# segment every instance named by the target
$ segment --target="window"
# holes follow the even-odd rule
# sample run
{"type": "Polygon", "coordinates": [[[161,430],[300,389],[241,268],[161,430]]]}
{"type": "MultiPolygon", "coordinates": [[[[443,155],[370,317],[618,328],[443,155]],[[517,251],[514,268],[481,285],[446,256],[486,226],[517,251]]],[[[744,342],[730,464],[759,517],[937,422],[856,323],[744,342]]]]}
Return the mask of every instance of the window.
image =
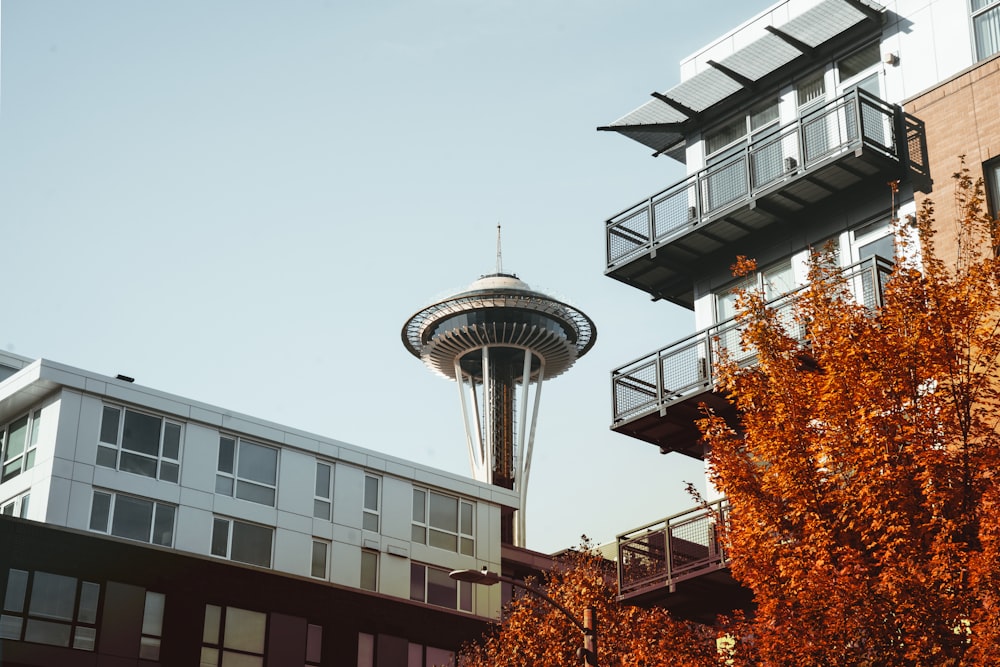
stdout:
{"type": "Polygon", "coordinates": [[[278,453],[278,449],[223,435],[220,439],[218,461],[218,472],[216,482],[216,492],[221,494],[270,506],[275,506],[278,453]]]}
{"type": "Polygon", "coordinates": [[[991,218],[995,219],[1000,218],[1000,158],[995,158],[983,164],[983,172],[988,205],[988,210],[991,218]]]}
{"type": "Polygon", "coordinates": [[[779,116],[778,98],[772,98],[758,104],[751,108],[749,112],[734,119],[725,125],[705,135],[705,150],[706,156],[713,156],[723,149],[732,146],[750,134],[757,136],[764,130],[770,131],[776,127],[779,116]]]}
{"type": "Polygon", "coordinates": [[[977,61],[985,59],[1000,51],[1000,0],[971,0],[971,7],[973,30],[977,61]]]}
{"type": "Polygon", "coordinates": [[[473,523],[474,507],[472,503],[458,498],[423,489],[415,488],[413,492],[413,510],[411,534],[412,541],[470,556],[474,555],[474,540],[473,523]]]}
{"type": "Polygon", "coordinates": [[[306,667],[314,667],[319,665],[321,661],[322,637],[322,626],[311,624],[307,624],[306,649],[306,667]]]}
{"type": "Polygon", "coordinates": [[[266,527],[218,517],[214,519],[211,543],[211,554],[236,561],[269,568],[271,564],[273,529],[266,527]]]}
{"type": "Polygon", "coordinates": [[[267,625],[267,614],[233,607],[224,607],[213,605],[206,605],[200,666],[207,667],[237,665],[241,667],[263,666],[267,625]]]}
{"type": "Polygon", "coordinates": [[[90,530],[128,539],[170,547],[173,543],[174,525],[176,508],[172,505],[141,498],[120,494],[95,490],[92,501],[90,524],[90,530]]]}
{"type": "Polygon", "coordinates": [[[837,62],[838,79],[842,84],[852,78],[857,76],[878,65],[880,60],[880,47],[878,43],[874,42],[853,53],[837,62]]]}
{"type": "Polygon", "coordinates": [[[378,571],[379,553],[373,550],[363,549],[361,553],[361,566],[360,587],[366,590],[377,591],[378,587],[378,571]]]}
{"type": "Polygon", "coordinates": [[[105,405],[103,411],[96,465],[98,465],[175,483],[179,480],[179,455],[181,435],[181,425],[153,415],[142,413],[126,408],[105,405]]]}
{"type": "Polygon", "coordinates": [[[11,516],[16,516],[22,518],[27,518],[30,495],[29,493],[24,493],[0,504],[0,515],[11,516]]]}
{"type": "Polygon", "coordinates": [[[146,591],[139,653],[139,657],[144,659],[158,661],[160,656],[160,647],[162,635],[162,627],[165,604],[165,594],[146,591]]]}
{"type": "Polygon", "coordinates": [[[317,462],[316,471],[314,506],[314,517],[327,520],[331,520],[332,498],[332,466],[322,462],[317,462]]]}
{"type": "Polygon", "coordinates": [[[364,482],[364,490],[362,526],[364,530],[378,532],[379,528],[380,508],[380,478],[366,474],[364,482]]]}
{"type": "Polygon", "coordinates": [[[328,542],[317,540],[313,540],[310,573],[312,577],[323,579],[327,579],[329,546],[328,542]]]}
{"type": "Polygon", "coordinates": [[[454,652],[410,642],[408,645],[408,658],[407,667],[448,667],[455,665],[455,656],[454,652]]]}
{"type": "Polygon", "coordinates": [[[452,609],[472,612],[472,584],[467,582],[461,582],[451,579],[447,570],[439,569],[417,563],[411,563],[411,576],[410,599],[452,609]]]}
{"type": "Polygon", "coordinates": [[[88,651],[95,651],[97,628],[97,613],[101,591],[99,584],[61,575],[40,571],[31,572],[22,570],[10,569],[7,574],[7,582],[0,622],[0,639],[8,639],[67,647],[88,651]]]}
{"type": "Polygon", "coordinates": [[[2,462],[2,474],[0,474],[0,483],[5,482],[13,478],[32,467],[34,463],[40,423],[41,419],[41,409],[23,416],[0,429],[0,449],[3,453],[2,462]]]}
{"type": "Polygon", "coordinates": [[[800,109],[822,101],[825,96],[825,81],[824,74],[822,71],[813,74],[806,78],[800,81],[796,85],[796,92],[797,104],[800,109]]]}

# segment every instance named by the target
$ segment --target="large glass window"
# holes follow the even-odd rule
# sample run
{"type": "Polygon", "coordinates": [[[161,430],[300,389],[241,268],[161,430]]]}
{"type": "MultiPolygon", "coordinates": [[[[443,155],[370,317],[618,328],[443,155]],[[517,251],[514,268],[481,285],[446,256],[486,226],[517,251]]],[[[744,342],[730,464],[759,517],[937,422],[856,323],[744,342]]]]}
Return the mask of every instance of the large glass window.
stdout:
{"type": "Polygon", "coordinates": [[[247,441],[234,437],[224,435],[220,437],[216,486],[217,493],[270,506],[275,506],[277,477],[278,449],[247,441]]]}
{"type": "Polygon", "coordinates": [[[1000,0],[971,0],[971,6],[973,30],[977,60],[983,60],[1000,51],[1000,0]]]}
{"type": "Polygon", "coordinates": [[[41,419],[41,409],[20,417],[0,428],[0,451],[2,451],[2,474],[0,474],[0,483],[5,482],[33,467],[34,463],[40,423],[41,419]]]}
{"type": "Polygon", "coordinates": [[[139,656],[144,659],[158,661],[160,656],[160,649],[162,634],[162,628],[165,605],[165,594],[147,591],[145,595],[145,599],[139,656]]]}
{"type": "Polygon", "coordinates": [[[11,569],[7,572],[7,582],[0,622],[0,638],[74,648],[87,651],[95,651],[97,630],[97,614],[101,592],[100,584],[48,572],[11,569]]]}
{"type": "Polygon", "coordinates": [[[380,478],[372,475],[366,475],[364,482],[363,513],[362,518],[362,526],[364,530],[375,532],[379,532],[380,516],[380,478]]]}
{"type": "Polygon", "coordinates": [[[417,563],[411,563],[411,586],[410,599],[456,610],[472,612],[472,584],[451,579],[447,570],[440,569],[417,563]]]}
{"type": "Polygon", "coordinates": [[[96,465],[103,466],[175,483],[179,481],[179,464],[182,425],[157,416],[139,412],[124,407],[105,405],[103,411],[96,465]]]}
{"type": "Polygon", "coordinates": [[[90,530],[125,538],[169,547],[173,545],[174,526],[176,509],[173,505],[146,499],[115,493],[95,490],[92,501],[90,524],[90,530]]]}
{"type": "Polygon", "coordinates": [[[433,491],[415,488],[413,492],[413,511],[411,533],[411,539],[415,542],[468,555],[474,555],[474,533],[473,528],[474,506],[471,502],[433,491]]]}
{"type": "Polygon", "coordinates": [[[232,560],[268,568],[271,567],[271,560],[273,536],[273,528],[266,527],[234,520],[216,517],[213,523],[213,530],[211,542],[211,554],[232,560]]]}

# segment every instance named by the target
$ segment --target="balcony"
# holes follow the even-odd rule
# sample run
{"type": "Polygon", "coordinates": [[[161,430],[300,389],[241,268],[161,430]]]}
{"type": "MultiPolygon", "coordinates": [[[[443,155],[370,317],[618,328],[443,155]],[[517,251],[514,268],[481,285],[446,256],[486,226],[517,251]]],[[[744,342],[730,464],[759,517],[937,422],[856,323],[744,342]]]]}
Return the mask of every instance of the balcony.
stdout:
{"type": "MultiPolygon", "coordinates": [[[[725,417],[734,415],[733,407],[725,397],[715,391],[717,377],[715,367],[720,349],[724,349],[741,364],[753,364],[755,359],[753,352],[742,350],[740,344],[740,328],[735,320],[728,320],[669,345],[612,371],[613,421],[612,430],[659,446],[662,453],[674,451],[699,459],[704,459],[704,446],[694,421],[702,416],[699,406],[703,403],[725,417]]],[[[843,270],[843,278],[858,302],[872,309],[881,306],[884,286],[892,270],[892,262],[880,257],[872,257],[843,270]]],[[[787,317],[790,323],[794,304],[804,287],[776,298],[769,305],[787,317]]]]}
{"type": "Polygon", "coordinates": [[[886,181],[901,176],[908,140],[900,141],[899,136],[911,134],[899,109],[858,88],[741,149],[735,154],[692,175],[611,218],[606,223],[606,275],[661,298],[693,309],[692,275],[709,255],[723,250],[728,264],[736,254],[733,247],[747,236],[757,234],[775,222],[793,220],[820,201],[866,182],[885,188],[886,181]]]}
{"type": "Polygon", "coordinates": [[[733,580],[728,571],[728,558],[718,530],[728,521],[729,505],[727,500],[721,499],[644,526],[618,536],[618,572],[619,600],[625,603],[662,606],[672,610],[675,614],[694,620],[714,620],[715,615],[749,605],[749,593],[733,580]]]}

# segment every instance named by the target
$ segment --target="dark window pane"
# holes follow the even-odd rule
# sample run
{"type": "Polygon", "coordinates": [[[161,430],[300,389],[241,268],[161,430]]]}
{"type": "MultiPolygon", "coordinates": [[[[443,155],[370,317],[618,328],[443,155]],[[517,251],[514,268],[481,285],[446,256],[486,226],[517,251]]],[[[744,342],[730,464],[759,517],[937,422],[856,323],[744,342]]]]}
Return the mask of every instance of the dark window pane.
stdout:
{"type": "Polygon", "coordinates": [[[110,494],[95,492],[93,497],[90,524],[90,529],[106,533],[108,529],[108,522],[111,498],[110,494]]]}
{"type": "Polygon", "coordinates": [[[120,470],[134,473],[149,477],[156,478],[156,473],[157,463],[156,459],[148,458],[144,456],[130,453],[126,451],[121,452],[120,470]]]}
{"type": "Polygon", "coordinates": [[[161,419],[153,416],[126,410],[124,422],[124,430],[121,448],[153,456],[159,456],[159,448],[161,419]]]}
{"type": "Polygon", "coordinates": [[[426,570],[425,566],[414,563],[411,563],[411,573],[410,600],[425,601],[425,576],[426,570]]]}
{"type": "Polygon", "coordinates": [[[120,414],[120,410],[114,407],[104,406],[100,434],[100,441],[117,446],[118,444],[118,434],[120,414]]]}
{"type": "Polygon", "coordinates": [[[234,479],[223,475],[217,475],[216,480],[216,492],[222,494],[229,496],[233,495],[234,479]]]}
{"type": "Polygon", "coordinates": [[[426,503],[425,492],[418,489],[414,489],[413,494],[413,521],[420,523],[426,523],[426,503]]]}
{"type": "Polygon", "coordinates": [[[239,451],[238,464],[238,477],[272,485],[276,484],[277,450],[272,448],[245,442],[241,442],[239,451]]]}
{"type": "Polygon", "coordinates": [[[446,571],[429,568],[427,570],[427,602],[436,605],[455,609],[457,605],[456,590],[456,586],[457,582],[451,579],[446,571]]]}
{"type": "Polygon", "coordinates": [[[218,464],[218,472],[230,473],[234,473],[235,440],[227,437],[220,437],[218,464]]]}
{"type": "Polygon", "coordinates": [[[461,503],[461,518],[460,533],[467,535],[471,535],[473,532],[473,506],[468,503],[461,503]]]}
{"type": "Polygon", "coordinates": [[[81,586],[80,599],[77,616],[78,621],[84,623],[92,624],[96,623],[98,602],[100,594],[100,585],[96,583],[84,581],[81,586]]]}
{"type": "Polygon", "coordinates": [[[472,585],[467,582],[457,582],[459,586],[459,609],[471,612],[472,610],[472,585]]]}
{"type": "Polygon", "coordinates": [[[331,512],[331,505],[328,501],[318,500],[314,500],[314,517],[329,520],[331,512]]]}
{"type": "Polygon", "coordinates": [[[172,546],[172,537],[174,524],[175,508],[169,505],[165,505],[157,503],[155,509],[155,514],[152,539],[153,544],[165,546],[172,546]]]}
{"type": "Polygon", "coordinates": [[[255,484],[238,479],[236,483],[236,497],[241,499],[266,505],[273,506],[275,502],[275,489],[255,484]]]}
{"type": "Polygon", "coordinates": [[[229,522],[221,519],[214,519],[211,549],[211,555],[226,557],[228,552],[229,530],[229,522]]]}
{"type": "Polygon", "coordinates": [[[458,538],[455,534],[447,533],[430,528],[428,536],[428,545],[435,547],[452,551],[457,551],[458,538]]]}
{"type": "Polygon", "coordinates": [[[312,547],[311,576],[319,578],[325,578],[326,574],[327,554],[327,544],[320,542],[313,542],[312,547]]]}
{"type": "Polygon", "coordinates": [[[412,525],[411,528],[411,541],[423,544],[426,542],[426,528],[422,526],[412,525]]]}
{"type": "Polygon", "coordinates": [[[4,454],[4,461],[8,461],[19,456],[23,453],[27,439],[28,421],[28,415],[25,416],[11,423],[9,427],[6,450],[4,454]]]}
{"type": "Polygon", "coordinates": [[[374,591],[377,589],[377,579],[378,553],[371,551],[363,550],[361,554],[361,576],[360,585],[362,589],[374,591]]]}
{"type": "Polygon", "coordinates": [[[232,526],[233,534],[230,559],[269,568],[271,563],[272,529],[234,521],[232,526]]]}
{"type": "Polygon", "coordinates": [[[149,541],[152,522],[153,502],[120,495],[116,499],[111,532],[115,536],[147,542],[149,541]]]}
{"type": "Polygon", "coordinates": [[[378,511],[379,479],[372,477],[365,477],[364,500],[364,508],[373,511],[378,511]]]}
{"type": "Polygon", "coordinates": [[[74,607],[76,596],[77,580],[71,577],[36,571],[33,576],[31,599],[29,610],[31,615],[46,618],[71,621],[73,617],[74,607]]]}
{"type": "Polygon", "coordinates": [[[458,499],[445,496],[432,492],[430,495],[430,517],[429,522],[431,526],[444,530],[454,532],[458,532],[458,499]]]}
{"type": "Polygon", "coordinates": [[[7,639],[20,640],[21,629],[22,625],[22,619],[20,616],[6,615],[0,615],[0,639],[7,639]]]}
{"type": "Polygon", "coordinates": [[[176,483],[179,478],[179,467],[177,464],[160,461],[160,472],[159,479],[164,481],[176,483]]]}
{"type": "Polygon", "coordinates": [[[460,552],[464,555],[474,555],[474,543],[472,539],[464,537],[462,537],[460,541],[460,552]]]}
{"type": "Polygon", "coordinates": [[[6,611],[23,612],[25,596],[28,579],[28,572],[16,569],[9,569],[3,608],[6,611]]]}
{"type": "Polygon", "coordinates": [[[117,449],[112,449],[107,447],[99,446],[98,449],[96,463],[100,466],[112,468],[117,468],[117,449]]]}
{"type": "Polygon", "coordinates": [[[363,529],[369,531],[378,532],[379,528],[379,518],[377,514],[373,514],[368,512],[363,512],[363,529]]]}
{"type": "Polygon", "coordinates": [[[315,495],[322,498],[329,498],[331,469],[330,466],[322,463],[317,463],[316,476],[316,482],[315,495]]]}
{"type": "Polygon", "coordinates": [[[33,619],[28,619],[25,632],[25,641],[68,647],[69,645],[71,626],[60,623],[55,623],[33,619]]]}
{"type": "Polygon", "coordinates": [[[164,426],[163,450],[162,454],[164,457],[176,460],[179,458],[179,448],[181,427],[177,424],[167,422],[164,426]]]}
{"type": "Polygon", "coordinates": [[[73,642],[73,648],[79,650],[94,651],[96,644],[96,629],[89,627],[82,627],[78,626],[75,631],[73,642]]]}
{"type": "Polygon", "coordinates": [[[307,628],[306,661],[310,663],[319,663],[321,659],[322,631],[322,626],[309,624],[307,628]]]}

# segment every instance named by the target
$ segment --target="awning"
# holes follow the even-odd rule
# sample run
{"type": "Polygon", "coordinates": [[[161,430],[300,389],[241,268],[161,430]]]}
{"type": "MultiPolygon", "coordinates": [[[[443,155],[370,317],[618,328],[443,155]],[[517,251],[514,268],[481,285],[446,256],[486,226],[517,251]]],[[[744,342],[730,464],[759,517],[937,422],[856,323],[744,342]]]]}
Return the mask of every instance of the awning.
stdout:
{"type": "Polygon", "coordinates": [[[815,58],[820,50],[824,56],[844,38],[857,39],[868,34],[877,34],[881,31],[883,7],[870,0],[823,0],[819,3],[781,26],[769,26],[765,35],[718,62],[709,61],[709,68],[680,83],[664,93],[654,93],[654,99],[599,130],[616,131],[653,149],[657,154],[670,151],[683,141],[685,134],[697,129],[704,114],[731,97],[758,85],[769,77],[773,78],[801,58],[815,58]]]}

